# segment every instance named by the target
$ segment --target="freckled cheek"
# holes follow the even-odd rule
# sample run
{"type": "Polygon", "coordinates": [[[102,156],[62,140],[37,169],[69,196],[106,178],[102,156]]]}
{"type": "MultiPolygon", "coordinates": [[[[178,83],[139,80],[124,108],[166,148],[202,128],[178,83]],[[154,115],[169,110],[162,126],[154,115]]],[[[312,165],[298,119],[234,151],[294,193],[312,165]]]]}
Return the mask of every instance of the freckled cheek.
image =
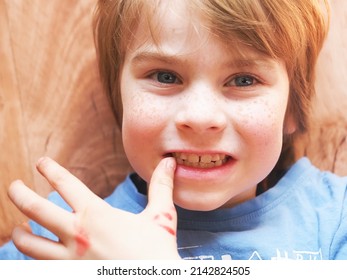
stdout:
{"type": "Polygon", "coordinates": [[[124,100],[122,135],[123,139],[123,145],[128,159],[134,169],[141,177],[148,182],[154,169],[158,163],[159,157],[161,157],[160,147],[162,147],[163,134],[167,123],[167,114],[165,114],[165,109],[162,104],[159,104],[152,99],[148,98],[143,98],[135,97],[132,99],[128,99],[124,100]]]}
{"type": "Polygon", "coordinates": [[[150,131],[158,127],[164,121],[167,114],[167,108],[166,104],[162,102],[158,102],[157,98],[151,97],[151,94],[147,94],[140,92],[138,94],[134,94],[131,96],[126,97],[123,103],[123,125],[126,126],[135,128],[137,130],[143,130],[150,131]]]}
{"type": "Polygon", "coordinates": [[[123,116],[123,125],[122,130],[123,146],[129,162],[133,168],[142,178],[148,182],[155,167],[155,165],[152,161],[154,157],[153,156],[154,151],[152,146],[155,145],[154,138],[158,138],[157,134],[153,127],[146,117],[141,118],[137,117],[143,114],[136,114],[139,112],[129,112],[129,115],[125,114],[123,116]]]}
{"type": "Polygon", "coordinates": [[[138,147],[142,147],[138,144],[141,142],[145,144],[144,142],[153,140],[154,137],[158,137],[158,130],[160,130],[162,118],[160,113],[157,108],[146,99],[134,98],[131,102],[125,103],[123,109],[123,123],[122,130],[123,140],[124,144],[132,145],[136,145],[138,147]]]}
{"type": "Polygon", "coordinates": [[[135,111],[123,115],[123,124],[122,131],[123,145],[128,155],[128,150],[135,151],[136,156],[143,156],[144,153],[147,153],[153,150],[153,145],[155,145],[160,138],[160,130],[161,124],[157,121],[161,119],[155,117],[150,113],[144,112],[140,112],[142,109],[138,109],[135,113],[135,111]]]}
{"type": "Polygon", "coordinates": [[[255,148],[260,151],[267,151],[267,149],[275,149],[279,150],[282,146],[283,128],[283,124],[284,114],[277,109],[273,109],[268,107],[255,107],[249,109],[249,113],[242,114],[239,124],[240,129],[247,143],[254,145],[255,148]]]}

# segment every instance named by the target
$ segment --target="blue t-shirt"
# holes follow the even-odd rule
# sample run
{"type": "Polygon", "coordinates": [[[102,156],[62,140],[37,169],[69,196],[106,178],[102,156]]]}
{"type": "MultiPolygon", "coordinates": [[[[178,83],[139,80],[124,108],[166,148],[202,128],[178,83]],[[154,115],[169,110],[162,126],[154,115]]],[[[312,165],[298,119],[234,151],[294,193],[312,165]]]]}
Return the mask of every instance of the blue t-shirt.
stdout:
{"type": "MultiPolygon", "coordinates": [[[[292,166],[289,170],[273,188],[250,200],[229,209],[220,209],[206,212],[200,211],[190,211],[178,207],[178,224],[177,239],[180,256],[186,259],[208,259],[269,260],[290,259],[301,260],[342,259],[347,260],[347,207],[346,201],[347,177],[339,177],[329,172],[323,172],[314,167],[307,158],[303,158],[292,166]]],[[[114,207],[135,213],[141,212],[147,204],[147,197],[139,192],[129,176],[105,200],[114,207]]],[[[22,259],[27,257],[17,251],[12,242],[0,247],[0,259],[22,259]]],[[[55,236],[45,229],[35,223],[31,222],[33,232],[55,240],[55,236]]],[[[48,199],[66,209],[71,210],[57,193],[52,193],[48,199]]]]}

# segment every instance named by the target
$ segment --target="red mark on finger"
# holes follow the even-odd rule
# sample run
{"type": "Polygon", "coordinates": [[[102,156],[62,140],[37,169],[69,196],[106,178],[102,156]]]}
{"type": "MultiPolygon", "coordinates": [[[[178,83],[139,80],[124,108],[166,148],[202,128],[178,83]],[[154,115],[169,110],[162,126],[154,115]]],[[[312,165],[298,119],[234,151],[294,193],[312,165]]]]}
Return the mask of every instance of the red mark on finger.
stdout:
{"type": "Polygon", "coordinates": [[[155,215],[154,218],[154,220],[158,220],[162,217],[164,217],[170,221],[174,220],[173,219],[173,217],[170,213],[166,212],[163,212],[163,213],[155,215]]]}
{"type": "Polygon", "coordinates": [[[169,213],[163,213],[163,216],[167,218],[168,220],[172,221],[173,219],[172,215],[169,213]]]}
{"type": "Polygon", "coordinates": [[[79,229],[75,237],[76,247],[76,254],[81,257],[82,257],[90,246],[90,242],[87,235],[83,229],[79,229]]]}
{"type": "Polygon", "coordinates": [[[163,224],[161,221],[167,221],[167,220],[171,222],[173,221],[173,215],[168,212],[162,212],[162,213],[155,215],[153,219],[158,225],[164,229],[169,233],[174,236],[176,235],[176,231],[171,227],[163,224]]]}
{"type": "Polygon", "coordinates": [[[166,230],[167,232],[174,236],[176,236],[176,231],[172,228],[168,226],[159,224],[159,226],[166,230]]]}

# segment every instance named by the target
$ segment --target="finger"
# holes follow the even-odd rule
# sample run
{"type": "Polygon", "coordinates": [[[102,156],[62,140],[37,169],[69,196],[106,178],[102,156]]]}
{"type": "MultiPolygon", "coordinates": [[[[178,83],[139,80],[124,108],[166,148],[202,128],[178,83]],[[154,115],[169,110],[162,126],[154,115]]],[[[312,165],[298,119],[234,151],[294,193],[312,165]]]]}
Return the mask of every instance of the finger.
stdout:
{"type": "Polygon", "coordinates": [[[173,182],[174,178],[174,174],[176,167],[176,161],[172,158],[163,158],[160,162],[154,171],[152,175],[149,187],[148,194],[148,201],[149,199],[148,207],[151,208],[160,208],[160,209],[169,207],[173,206],[173,189],[174,185],[173,182]]]}
{"type": "Polygon", "coordinates": [[[148,215],[149,218],[156,224],[171,235],[172,237],[176,237],[177,219],[177,215],[176,210],[173,203],[173,189],[174,185],[173,183],[176,166],[176,161],[172,158],[164,158],[158,165],[154,171],[149,185],[148,194],[148,205],[143,213],[148,215]]]}
{"type": "Polygon", "coordinates": [[[68,259],[68,252],[66,248],[62,244],[53,241],[33,234],[29,232],[24,228],[20,227],[16,227],[12,233],[12,239],[15,245],[19,251],[28,256],[35,259],[68,259]]]}
{"type": "Polygon", "coordinates": [[[32,233],[32,230],[30,226],[29,222],[23,222],[21,225],[21,227],[25,230],[30,233],[32,233]]]}
{"type": "Polygon", "coordinates": [[[75,212],[82,211],[85,207],[90,201],[92,197],[98,197],[87,187],[77,178],[68,171],[53,160],[47,157],[39,159],[37,166],[38,171],[45,177],[52,186],[63,198],[72,208],[75,212]]]}
{"type": "Polygon", "coordinates": [[[143,213],[148,216],[151,220],[167,232],[174,237],[176,236],[177,220],[177,214],[173,202],[173,185],[174,173],[176,166],[176,161],[172,158],[165,158],[159,163],[152,176],[149,188],[148,197],[149,200],[148,205],[143,213]]]}
{"type": "Polygon", "coordinates": [[[65,239],[65,236],[69,236],[74,229],[73,226],[73,214],[70,213],[37,194],[29,188],[24,185],[21,181],[16,181],[11,184],[8,193],[9,197],[19,210],[32,220],[36,222],[49,230],[62,239],[65,239]]]}

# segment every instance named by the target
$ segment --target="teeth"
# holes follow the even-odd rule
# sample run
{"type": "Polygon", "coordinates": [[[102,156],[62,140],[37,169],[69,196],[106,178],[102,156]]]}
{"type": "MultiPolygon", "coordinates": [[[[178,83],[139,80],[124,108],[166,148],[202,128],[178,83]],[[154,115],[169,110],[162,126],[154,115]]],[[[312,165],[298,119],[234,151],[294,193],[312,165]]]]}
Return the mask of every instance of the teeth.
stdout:
{"type": "Polygon", "coordinates": [[[195,154],[179,153],[173,153],[173,157],[176,159],[177,163],[183,165],[192,167],[205,168],[210,168],[220,166],[226,162],[228,159],[230,157],[224,154],[211,154],[199,155],[195,154]]]}
{"type": "Polygon", "coordinates": [[[190,154],[189,156],[188,154],[188,158],[187,161],[193,163],[198,163],[200,161],[200,157],[198,155],[194,154],[190,154]]]}
{"type": "Polygon", "coordinates": [[[203,163],[210,163],[212,160],[212,156],[210,155],[204,155],[200,157],[200,161],[203,163]]]}
{"type": "Polygon", "coordinates": [[[220,160],[220,155],[216,154],[215,153],[212,157],[211,161],[216,161],[220,160]]]}

